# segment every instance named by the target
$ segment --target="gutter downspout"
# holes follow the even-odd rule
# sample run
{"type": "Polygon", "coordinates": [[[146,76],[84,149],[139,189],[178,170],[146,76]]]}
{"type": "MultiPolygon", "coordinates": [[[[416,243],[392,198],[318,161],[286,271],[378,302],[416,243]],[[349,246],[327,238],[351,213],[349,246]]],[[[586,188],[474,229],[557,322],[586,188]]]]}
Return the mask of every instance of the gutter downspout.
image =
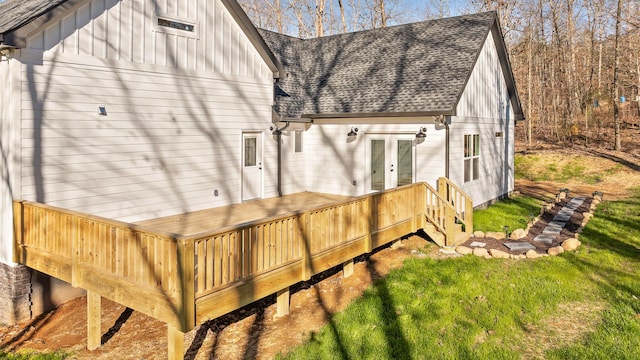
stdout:
{"type": "Polygon", "coordinates": [[[450,131],[449,122],[446,116],[443,119],[443,124],[445,127],[445,176],[448,180],[449,179],[450,161],[450,131]]]}
{"type": "Polygon", "coordinates": [[[290,126],[290,122],[286,121],[285,122],[286,125],[282,128],[278,128],[276,124],[276,128],[272,134],[276,135],[277,139],[277,188],[278,196],[282,198],[282,146],[281,141],[282,131],[286,129],[290,126]]]}

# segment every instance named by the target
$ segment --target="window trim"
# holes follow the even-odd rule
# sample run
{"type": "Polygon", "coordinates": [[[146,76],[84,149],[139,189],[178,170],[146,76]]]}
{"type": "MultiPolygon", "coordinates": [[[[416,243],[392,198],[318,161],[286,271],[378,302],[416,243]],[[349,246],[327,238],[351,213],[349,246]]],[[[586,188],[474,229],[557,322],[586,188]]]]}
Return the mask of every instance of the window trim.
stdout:
{"type": "Polygon", "coordinates": [[[195,39],[199,39],[199,22],[192,20],[160,13],[155,16],[153,26],[153,31],[160,33],[182,36],[195,39]],[[163,20],[176,23],[192,26],[193,31],[186,30],[160,25],[159,24],[159,20],[163,20]]]}
{"type": "Polygon", "coordinates": [[[294,130],[294,137],[293,152],[296,154],[305,152],[304,151],[303,130],[294,130]]]}
{"type": "Polygon", "coordinates": [[[476,181],[480,179],[481,143],[480,136],[477,132],[472,134],[464,134],[463,139],[463,182],[468,183],[476,181]]]}

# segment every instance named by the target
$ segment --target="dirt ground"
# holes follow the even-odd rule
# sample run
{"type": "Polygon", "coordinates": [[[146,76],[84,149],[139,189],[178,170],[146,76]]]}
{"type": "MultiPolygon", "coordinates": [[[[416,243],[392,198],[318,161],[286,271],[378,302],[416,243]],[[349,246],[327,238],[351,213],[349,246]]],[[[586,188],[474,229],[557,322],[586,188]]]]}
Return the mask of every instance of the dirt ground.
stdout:
{"type": "MultiPolygon", "coordinates": [[[[378,278],[387,274],[390,270],[402,266],[404,260],[413,256],[444,257],[435,246],[419,236],[413,235],[366,257],[357,258],[353,274],[345,279],[340,268],[293,288],[291,298],[291,315],[276,319],[275,298],[268,298],[223,317],[204,324],[185,335],[186,359],[272,359],[276,354],[305,341],[334,314],[342,310],[378,278]]],[[[102,303],[102,347],[94,351],[86,351],[86,298],[82,297],[66,303],[55,310],[29,323],[8,327],[0,327],[0,346],[8,351],[26,349],[41,351],[52,351],[63,350],[72,353],[71,358],[84,359],[161,359],[167,356],[167,329],[164,323],[104,299],[102,303]]]]}
{"type": "MultiPolygon", "coordinates": [[[[275,318],[275,298],[271,297],[210,322],[203,324],[185,336],[186,359],[271,359],[277,354],[304,342],[334,314],[342,310],[377,279],[395,268],[402,266],[404,260],[413,256],[445,257],[435,245],[415,235],[378,251],[370,256],[357,259],[354,274],[344,279],[340,268],[293,288],[291,298],[291,314],[285,317],[275,318]]],[[[104,299],[102,305],[102,347],[94,351],[86,351],[86,298],[78,298],[30,322],[16,326],[0,326],[0,347],[7,351],[28,349],[38,351],[67,351],[75,359],[161,359],[167,357],[167,328],[163,323],[104,299]]],[[[608,150],[591,151],[581,147],[566,149],[536,146],[536,149],[522,149],[518,151],[551,151],[570,154],[581,153],[625,165],[622,174],[614,179],[607,179],[594,186],[577,183],[563,184],[548,182],[517,181],[516,188],[519,192],[546,200],[552,199],[560,188],[569,187],[572,196],[582,195],[589,196],[596,190],[604,192],[604,200],[624,197],[631,186],[640,186],[640,151],[635,150],[623,153],[615,153],[608,150]]]]}

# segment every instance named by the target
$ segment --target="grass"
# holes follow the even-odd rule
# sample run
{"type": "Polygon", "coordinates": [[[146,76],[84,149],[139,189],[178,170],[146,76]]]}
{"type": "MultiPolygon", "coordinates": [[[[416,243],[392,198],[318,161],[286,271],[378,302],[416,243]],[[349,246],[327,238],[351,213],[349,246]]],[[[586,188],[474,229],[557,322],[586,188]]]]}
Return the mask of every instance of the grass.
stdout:
{"type": "MultiPolygon", "coordinates": [[[[533,260],[488,260],[472,256],[439,260],[427,258],[407,260],[405,265],[376,282],[362,297],[336,316],[320,331],[312,335],[307,344],[278,357],[289,359],[484,359],[546,358],[551,359],[640,359],[640,234],[638,228],[640,221],[640,189],[636,189],[632,197],[621,201],[602,203],[580,238],[583,244],[577,252],[533,260]]],[[[489,226],[480,218],[480,226],[489,226]]]]}
{"type": "Polygon", "coordinates": [[[515,158],[515,174],[517,178],[533,181],[553,181],[565,183],[571,181],[579,181],[591,185],[595,185],[601,183],[607,176],[614,176],[623,170],[624,167],[620,164],[610,161],[606,162],[598,161],[601,167],[593,167],[593,157],[577,155],[570,155],[548,154],[544,156],[533,154],[522,155],[518,153],[515,158]]]}
{"type": "Polygon", "coordinates": [[[0,348],[0,359],[13,360],[63,360],[68,358],[70,354],[63,352],[45,353],[41,353],[29,351],[21,351],[9,353],[4,351],[0,348]]]}
{"type": "Polygon", "coordinates": [[[540,214],[542,203],[540,200],[530,197],[519,195],[501,201],[484,210],[474,211],[474,230],[487,231],[503,231],[503,226],[508,226],[511,231],[520,228],[525,229],[530,221],[540,214]]]}

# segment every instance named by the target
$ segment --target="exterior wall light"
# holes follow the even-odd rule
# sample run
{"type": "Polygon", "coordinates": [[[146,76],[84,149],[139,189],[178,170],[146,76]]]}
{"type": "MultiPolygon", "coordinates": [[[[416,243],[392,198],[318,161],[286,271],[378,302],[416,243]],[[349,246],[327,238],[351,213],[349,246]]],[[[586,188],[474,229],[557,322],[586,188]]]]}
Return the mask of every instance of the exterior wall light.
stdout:
{"type": "Polygon", "coordinates": [[[282,133],[281,129],[276,126],[271,126],[270,129],[272,131],[272,135],[278,136],[282,134],[282,133]]]}
{"type": "Polygon", "coordinates": [[[422,139],[426,138],[427,127],[421,127],[417,133],[416,133],[415,137],[418,139],[422,139]]]}
{"type": "Polygon", "coordinates": [[[356,137],[358,132],[358,128],[356,127],[351,127],[351,129],[349,133],[346,135],[349,137],[356,137]]]}

